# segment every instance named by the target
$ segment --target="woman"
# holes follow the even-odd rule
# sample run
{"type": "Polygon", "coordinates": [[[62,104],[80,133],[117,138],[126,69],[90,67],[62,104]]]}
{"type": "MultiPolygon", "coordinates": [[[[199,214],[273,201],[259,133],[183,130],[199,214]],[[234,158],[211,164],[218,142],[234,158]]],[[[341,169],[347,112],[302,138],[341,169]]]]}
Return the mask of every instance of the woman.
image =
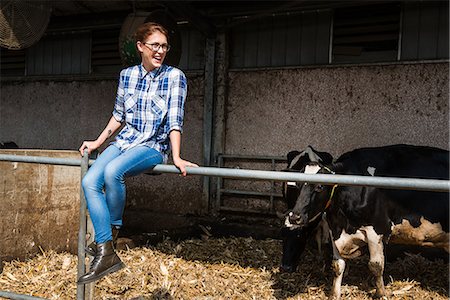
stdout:
{"type": "Polygon", "coordinates": [[[89,272],[79,278],[78,283],[85,284],[99,279],[124,267],[113,246],[113,232],[122,226],[122,217],[125,204],[125,177],[134,176],[152,168],[156,165],[167,161],[168,154],[171,149],[173,162],[180,170],[183,176],[186,176],[186,166],[198,166],[180,158],[181,136],[187,87],[186,77],[181,70],[162,64],[169,49],[168,32],[161,25],[154,23],[144,23],[135,32],[136,46],[141,56],[142,61],[140,65],[133,66],[121,71],[117,96],[112,116],[104,130],[95,141],[84,141],[79,149],[81,155],[86,148],[89,153],[98,148],[124,124],[123,128],[112,143],[100,154],[83,179],[82,185],[86,198],[88,208],[95,232],[95,242],[87,247],[86,251],[94,256],[89,272]]]}

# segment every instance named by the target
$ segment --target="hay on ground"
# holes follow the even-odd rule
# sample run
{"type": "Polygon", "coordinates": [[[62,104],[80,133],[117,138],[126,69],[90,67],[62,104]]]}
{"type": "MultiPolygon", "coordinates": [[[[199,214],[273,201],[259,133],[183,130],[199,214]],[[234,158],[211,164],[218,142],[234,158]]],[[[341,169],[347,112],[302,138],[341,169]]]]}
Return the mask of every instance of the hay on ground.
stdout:
{"type": "MultiPolygon", "coordinates": [[[[330,291],[332,280],[331,271],[322,269],[322,262],[315,250],[307,249],[302,258],[298,272],[290,274],[279,273],[279,264],[281,257],[281,240],[257,240],[250,238],[210,238],[205,240],[195,239],[178,242],[167,240],[154,247],[129,249],[118,253],[127,267],[96,282],[94,299],[195,299],[200,300],[215,299],[326,299],[330,291]]],[[[53,251],[42,251],[42,254],[24,262],[18,261],[6,262],[0,278],[0,291],[7,291],[51,299],[76,299],[77,256],[67,253],[57,253],[53,251]]],[[[448,264],[441,261],[430,261],[418,255],[410,255],[393,263],[387,263],[385,271],[385,285],[391,299],[448,299],[448,289],[449,283],[448,264]]],[[[342,293],[343,299],[371,299],[375,291],[372,277],[367,267],[367,257],[347,262],[347,271],[343,281],[342,293]]]]}

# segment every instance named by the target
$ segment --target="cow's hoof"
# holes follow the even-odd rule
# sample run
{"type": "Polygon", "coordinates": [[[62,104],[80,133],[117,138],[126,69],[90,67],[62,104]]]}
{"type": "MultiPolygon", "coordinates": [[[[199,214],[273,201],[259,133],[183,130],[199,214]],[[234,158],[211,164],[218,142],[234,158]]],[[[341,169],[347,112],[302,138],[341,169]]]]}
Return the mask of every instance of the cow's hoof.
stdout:
{"type": "Polygon", "coordinates": [[[287,273],[291,273],[295,272],[296,268],[296,267],[284,265],[281,265],[280,268],[280,272],[287,273]]]}

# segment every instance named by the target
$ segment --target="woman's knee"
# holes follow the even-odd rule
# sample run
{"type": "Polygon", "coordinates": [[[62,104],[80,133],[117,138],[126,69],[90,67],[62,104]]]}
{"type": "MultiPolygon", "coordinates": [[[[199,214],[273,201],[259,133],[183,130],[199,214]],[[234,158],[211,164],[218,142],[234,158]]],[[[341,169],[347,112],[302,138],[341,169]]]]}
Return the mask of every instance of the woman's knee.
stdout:
{"type": "Polygon", "coordinates": [[[82,179],[82,182],[81,182],[83,189],[91,189],[95,187],[95,182],[94,178],[87,173],[82,179]]]}
{"type": "Polygon", "coordinates": [[[120,169],[118,169],[114,164],[110,164],[108,165],[107,165],[104,171],[104,176],[105,184],[118,183],[123,182],[123,175],[120,169]]]}

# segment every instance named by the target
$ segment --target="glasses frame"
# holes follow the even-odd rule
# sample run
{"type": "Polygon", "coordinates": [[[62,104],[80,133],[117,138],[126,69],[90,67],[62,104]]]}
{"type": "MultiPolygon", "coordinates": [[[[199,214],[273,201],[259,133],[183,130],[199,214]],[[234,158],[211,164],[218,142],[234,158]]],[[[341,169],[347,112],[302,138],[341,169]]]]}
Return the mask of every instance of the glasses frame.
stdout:
{"type": "Polygon", "coordinates": [[[172,47],[168,44],[151,43],[147,42],[142,42],[146,47],[152,51],[157,52],[161,49],[164,51],[162,52],[169,52],[169,51],[171,48],[172,47]],[[165,47],[166,49],[163,48],[165,47]],[[157,44],[157,48],[156,46],[157,44]]]}

